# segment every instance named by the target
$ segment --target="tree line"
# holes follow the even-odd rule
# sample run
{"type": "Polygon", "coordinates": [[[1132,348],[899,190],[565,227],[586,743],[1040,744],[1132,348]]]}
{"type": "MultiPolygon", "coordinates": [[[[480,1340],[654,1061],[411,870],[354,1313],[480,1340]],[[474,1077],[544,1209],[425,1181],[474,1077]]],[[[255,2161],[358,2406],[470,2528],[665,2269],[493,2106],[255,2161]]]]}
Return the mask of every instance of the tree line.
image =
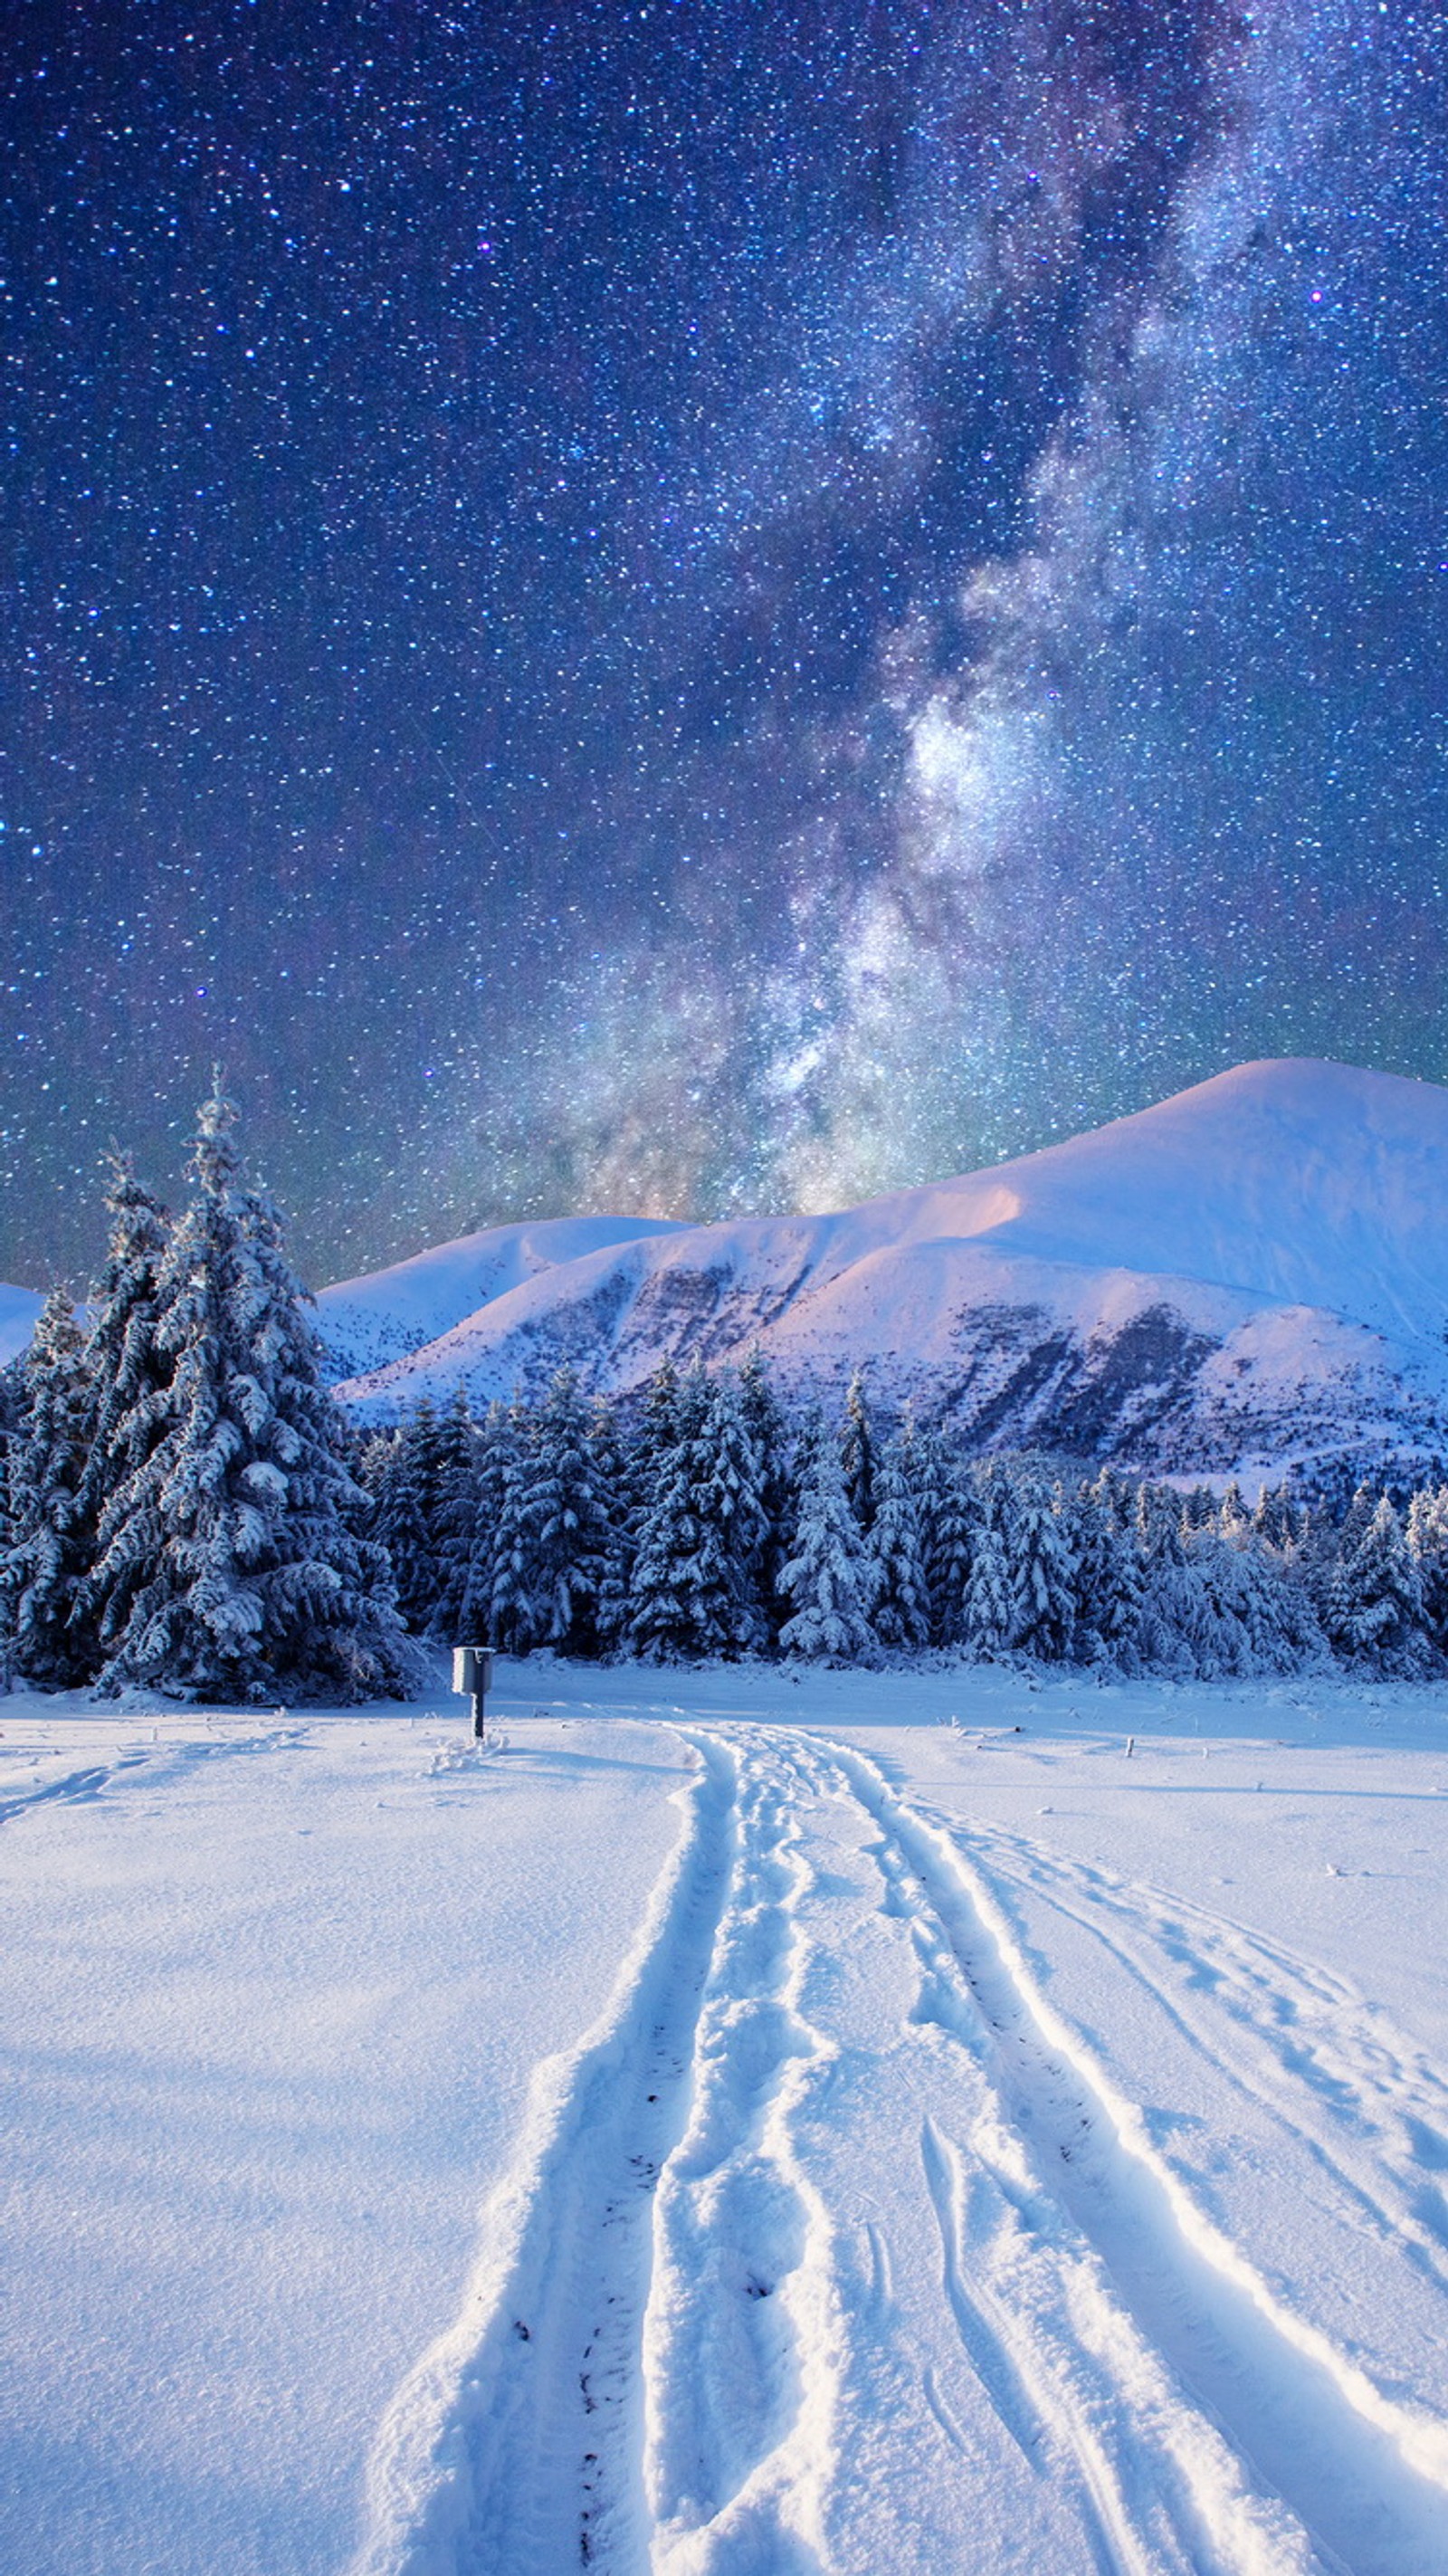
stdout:
{"type": "Polygon", "coordinates": [[[1249,1677],[1340,1663],[1366,1673],[1424,1678],[1448,1665],[1448,1487],[1419,1491],[1404,1515],[1387,1494],[1362,1485],[1338,1519],[1280,1487],[1248,1509],[1237,1487],[1188,1491],[1027,1455],[964,1456],[939,1429],[910,1418],[878,1427],[857,1377],[839,1420],[786,1414],[755,1351],[737,1371],[661,1366],[636,1402],[586,1401],[566,1367],[539,1404],[494,1404],[478,1422],[461,1391],[442,1413],[423,1402],[405,1422],[366,1436],[358,1462],[410,1627],[440,1639],[491,1639],[508,1652],[671,1661],[760,1654],[865,1667],[934,1650],[970,1659],[1009,1657],[1183,1678],[1249,1677]]]}
{"type": "Polygon", "coordinates": [[[51,1292],[26,1355],[1,1380],[0,1650],[6,1672],[42,1689],[88,1685],[242,1702],[406,1697],[421,1683],[421,1644],[490,1640],[509,1653],[684,1661],[759,1655],[855,1666],[936,1653],[1201,1678],[1279,1673],[1337,1662],[1361,1672],[1414,1678],[1448,1670],[1448,1487],[1422,1489],[1402,1512],[1388,1494],[1363,1485],[1339,1515],[1279,1487],[1248,1510],[1235,1485],[1218,1497],[1034,1456],[967,1456],[931,1422],[876,1422],[858,1377],[838,1418],[784,1408],[756,1350],[737,1369],[661,1366],[636,1398],[588,1401],[566,1367],[537,1403],[421,1405],[403,1422],[358,1434],[325,1385],[325,1356],[271,1200],[244,1178],[220,1083],[199,1113],[185,1206],[174,1220],[120,1157],[110,1164],[110,1248],[81,1325],[68,1291],[51,1292]]]}

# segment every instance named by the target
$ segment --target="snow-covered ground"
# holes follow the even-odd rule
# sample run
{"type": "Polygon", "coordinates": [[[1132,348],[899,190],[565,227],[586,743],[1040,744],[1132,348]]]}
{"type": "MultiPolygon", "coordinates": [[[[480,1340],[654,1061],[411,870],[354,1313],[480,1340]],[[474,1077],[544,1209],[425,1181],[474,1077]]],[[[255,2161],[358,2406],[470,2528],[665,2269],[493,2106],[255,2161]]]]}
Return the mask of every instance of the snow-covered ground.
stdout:
{"type": "Polygon", "coordinates": [[[116,1714],[73,1700],[0,1700],[0,2025],[5,2057],[0,2562],[9,2575],[554,2576],[585,2565],[627,2576],[936,2576],[937,2571],[1443,2574],[1448,2526],[1448,1694],[1317,1685],[1113,1689],[976,1671],[880,1676],[600,1671],[503,1666],[500,1751],[466,1748],[454,1707],[341,1715],[116,1714]]]}

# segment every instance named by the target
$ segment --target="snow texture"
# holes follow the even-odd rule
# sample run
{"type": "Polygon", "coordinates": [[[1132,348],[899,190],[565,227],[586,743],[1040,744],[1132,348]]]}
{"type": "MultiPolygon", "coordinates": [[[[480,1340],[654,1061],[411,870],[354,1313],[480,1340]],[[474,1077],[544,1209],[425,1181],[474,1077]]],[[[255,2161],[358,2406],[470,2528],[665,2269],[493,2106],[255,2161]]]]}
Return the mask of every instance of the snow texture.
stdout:
{"type": "Polygon", "coordinates": [[[447,1712],[224,1719],[16,1697],[0,1705],[0,1845],[9,1925],[0,1998],[10,2097],[0,2561],[15,2576],[161,2567],[171,2576],[563,2576],[881,2576],[1439,2576],[1448,2559],[1448,1702],[1443,1691],[1330,1682],[1178,1688],[973,1672],[795,1674],[758,1664],[653,1674],[544,1662],[502,1668],[496,1751],[473,1750],[447,1712]]]}

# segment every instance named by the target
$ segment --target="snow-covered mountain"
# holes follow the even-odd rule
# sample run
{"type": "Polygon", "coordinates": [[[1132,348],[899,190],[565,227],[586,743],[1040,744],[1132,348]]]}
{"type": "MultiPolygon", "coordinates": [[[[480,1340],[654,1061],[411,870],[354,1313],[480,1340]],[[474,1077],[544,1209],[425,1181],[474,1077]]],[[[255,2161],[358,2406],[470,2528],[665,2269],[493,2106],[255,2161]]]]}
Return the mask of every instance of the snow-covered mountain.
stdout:
{"type": "Polygon", "coordinates": [[[666,1354],[723,1361],[758,1340],[786,1392],[836,1389],[857,1365],[887,1406],[911,1396],[979,1446],[1037,1443],[1162,1471],[1270,1472],[1297,1458],[1407,1453],[1430,1460],[1448,1440],[1448,1089],[1322,1062],[1288,1059],[1249,1064],[1103,1129],[980,1173],[876,1199],[847,1212],[694,1226],[604,1218],[494,1229],[321,1294],[321,1318],[353,1405],[377,1416],[466,1385],[475,1402],[539,1389],[565,1359],[591,1388],[627,1392],[666,1354]]]}
{"type": "Polygon", "coordinates": [[[324,1289],[319,1300],[321,1326],[337,1372],[344,1378],[384,1369],[392,1361],[412,1355],[522,1285],[639,1238],[693,1230],[662,1221],[601,1216],[524,1222],[479,1231],[386,1268],[324,1289]]]}

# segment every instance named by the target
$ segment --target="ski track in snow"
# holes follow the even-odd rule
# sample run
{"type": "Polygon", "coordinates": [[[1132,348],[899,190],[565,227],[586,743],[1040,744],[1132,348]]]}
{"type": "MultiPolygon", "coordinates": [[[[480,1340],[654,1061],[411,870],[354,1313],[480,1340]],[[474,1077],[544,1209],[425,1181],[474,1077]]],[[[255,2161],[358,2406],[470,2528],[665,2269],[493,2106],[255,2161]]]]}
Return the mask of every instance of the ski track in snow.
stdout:
{"type": "Polygon", "coordinates": [[[484,2212],[482,2252],[459,2320],[409,2375],[383,2422],[369,2473],[367,2527],[352,2576],[536,2576],[584,2567],[631,2568],[647,2565],[640,2354],[651,2261],[651,2203],[660,2168],[684,2127],[696,2022],[729,1871],[738,1779],[733,1754],[712,1744],[701,1755],[686,1830],[603,2018],[574,2057],[540,2067],[521,2155],[484,2212]]]}
{"type": "Polygon", "coordinates": [[[1352,2203],[1356,2218],[1386,2249],[1407,2257],[1448,2295],[1448,2082],[1382,2013],[1328,1969],[1175,1895],[1122,1879],[1098,1864],[1074,1863],[1020,1835],[972,1825],[970,1844],[995,1881],[1014,1883],[1090,1933],[1232,2091],[1266,2111],[1352,2203]]]}
{"type": "Polygon", "coordinates": [[[603,2022],[573,2057],[540,2070],[528,2135],[485,2215],[482,2255],[460,2319],[404,2383],[379,2433],[357,2576],[557,2576],[580,2566],[635,2576],[850,2576],[1050,2565],[1054,2576],[1439,2576],[1448,2562],[1448,2427],[1375,2382],[1254,2267],[1156,2144],[1146,2117],[1049,2000],[997,1884],[1025,1886],[1104,1943],[1177,2034],[1333,2179],[1354,2222],[1398,2243],[1448,2301],[1448,2229],[1429,2196],[1448,2163],[1448,2085],[1384,2019],[1326,1971],[1193,1905],[899,1795],[865,1754],[802,1729],[680,1717],[675,1725],[698,1759],[685,1832],[603,2022]],[[890,2210],[916,2209],[922,2233],[905,2277],[878,2197],[880,2099],[890,2120],[890,2210]],[[971,2536],[993,2478],[1027,2536],[1008,2560],[971,2536]],[[881,1957],[909,2005],[871,2038],[858,2005],[881,1957]],[[892,2442],[913,2536],[889,2537],[892,2442]],[[874,1942],[850,2004],[849,1960],[874,1942]]]}

